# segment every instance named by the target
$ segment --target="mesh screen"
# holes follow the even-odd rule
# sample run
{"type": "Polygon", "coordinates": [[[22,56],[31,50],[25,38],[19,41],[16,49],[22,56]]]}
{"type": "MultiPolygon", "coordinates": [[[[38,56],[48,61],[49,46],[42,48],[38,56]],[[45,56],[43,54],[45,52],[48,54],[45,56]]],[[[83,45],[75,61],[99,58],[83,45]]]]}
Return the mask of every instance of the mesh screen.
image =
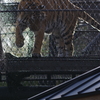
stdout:
{"type": "MultiPolygon", "coordinates": [[[[28,28],[23,32],[24,38],[25,36],[24,46],[22,48],[18,48],[15,43],[15,30],[17,14],[16,9],[17,11],[18,4],[20,0],[1,0],[0,7],[1,8],[0,15],[0,31],[2,44],[4,53],[10,53],[17,57],[30,57],[32,54],[33,47],[34,41],[34,32],[30,31],[30,29],[28,28]]],[[[74,52],[74,56],[78,56],[82,55],[82,56],[86,55],[90,55],[95,56],[99,55],[100,47],[99,39],[100,35],[98,35],[99,32],[91,27],[91,26],[85,23],[84,21],[80,20],[78,22],[77,28],[76,28],[74,36],[75,36],[74,41],[74,45],[75,49],[74,52]],[[97,36],[98,38],[95,37],[97,36]],[[84,51],[84,55],[83,53],[84,51]],[[93,40],[95,41],[92,41],[93,40]]],[[[99,15],[100,4],[99,0],[71,0],[71,2],[78,6],[87,12],[94,18],[99,22],[100,22],[100,13],[99,15]]],[[[47,35],[45,35],[42,48],[41,53],[43,57],[48,56],[56,56],[57,51],[55,47],[55,44],[51,42],[55,42],[51,39],[50,41],[50,37],[53,38],[53,36],[47,35]]],[[[62,4],[64,1],[65,0],[62,0],[62,4]]],[[[41,2],[43,1],[41,0],[40,0],[41,2]]],[[[56,1],[55,3],[57,3],[56,1]]],[[[70,10],[69,8],[68,10],[70,10]]],[[[63,12],[63,9],[62,10],[63,12]]]]}
{"type": "MultiPolygon", "coordinates": [[[[24,42],[24,46],[20,48],[17,47],[15,43],[15,31],[17,16],[18,12],[26,12],[30,11],[26,9],[25,11],[23,8],[23,11],[18,10],[18,5],[20,0],[0,0],[0,41],[0,62],[2,65],[0,64],[0,70],[4,69],[4,54],[10,53],[11,54],[16,57],[30,57],[32,56],[33,46],[35,41],[35,37],[34,32],[32,32],[28,27],[23,33],[23,35],[25,39],[24,42]],[[2,67],[3,65],[3,69],[2,67]]],[[[88,56],[99,56],[100,54],[100,32],[99,32],[90,25],[85,23],[83,20],[79,19],[78,22],[78,24],[76,26],[75,32],[73,40],[74,46],[74,55],[72,55],[76,57],[83,56],[81,57],[88,56]]],[[[53,73],[50,77],[48,74],[49,73],[43,74],[42,73],[36,74],[32,73],[32,75],[30,74],[29,73],[28,77],[25,72],[23,75],[26,75],[25,77],[23,76],[20,78],[21,75],[14,73],[10,75],[11,80],[9,79],[11,81],[10,85],[14,85],[15,87],[15,84],[19,85],[18,82],[22,84],[24,86],[39,86],[44,87],[42,86],[48,87],[46,86],[51,87],[59,84],[66,80],[70,79],[82,73],[83,72],[79,73],[77,71],[75,75],[72,75],[72,73],[62,74],[58,73],[58,74],[53,73]]],[[[100,23],[100,0],[71,0],[72,4],[73,3],[82,9],[81,11],[85,11],[91,15],[96,21],[100,23]]],[[[55,38],[52,34],[50,35],[49,35],[45,33],[45,34],[42,46],[41,53],[43,57],[57,57],[57,54],[58,52],[56,47],[55,38]]],[[[57,0],[55,0],[55,5],[59,6],[59,9],[54,9],[51,11],[58,12],[68,12],[72,10],[68,9],[61,9],[61,8],[58,3],[57,5],[57,0]]],[[[4,73],[1,80],[3,80],[3,83],[0,82],[0,84],[6,86],[5,79],[6,81],[5,73],[4,73]]],[[[62,0],[61,3],[64,4],[64,1],[66,0],[62,0]]],[[[42,4],[42,0],[38,0],[40,1],[40,4],[42,4]]],[[[46,8],[43,12],[47,12],[46,8]]],[[[50,5],[52,8],[54,7],[50,4],[50,5]]],[[[72,9],[73,10],[77,11],[78,10],[72,9]]],[[[48,2],[49,5],[49,0],[47,0],[48,2]]],[[[36,0],[32,0],[34,1],[36,0]]]]}

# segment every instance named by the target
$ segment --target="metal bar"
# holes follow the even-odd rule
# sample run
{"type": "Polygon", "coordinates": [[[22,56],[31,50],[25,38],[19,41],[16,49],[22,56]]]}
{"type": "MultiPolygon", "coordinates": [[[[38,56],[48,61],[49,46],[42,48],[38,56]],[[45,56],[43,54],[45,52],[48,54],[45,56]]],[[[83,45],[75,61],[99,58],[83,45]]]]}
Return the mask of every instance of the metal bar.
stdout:
{"type": "Polygon", "coordinates": [[[36,11],[34,12],[38,11],[36,12],[44,11],[46,12],[51,11],[49,12],[56,11],[99,11],[100,13],[100,9],[84,9],[80,10],[74,9],[49,9],[37,10],[31,10],[26,9],[22,10],[0,10],[0,12],[33,12],[36,11]]]}
{"type": "Polygon", "coordinates": [[[58,72],[61,71],[59,72],[64,71],[62,72],[71,71],[87,71],[96,67],[100,65],[100,58],[98,57],[78,57],[62,58],[53,58],[55,57],[48,58],[50,57],[46,58],[45,57],[41,58],[33,58],[29,57],[31,58],[19,58],[7,59],[7,68],[6,68],[8,72],[30,72],[37,71],[44,72],[42,71],[46,72],[53,71],[51,72],[56,72],[56,71],[58,72]]]}

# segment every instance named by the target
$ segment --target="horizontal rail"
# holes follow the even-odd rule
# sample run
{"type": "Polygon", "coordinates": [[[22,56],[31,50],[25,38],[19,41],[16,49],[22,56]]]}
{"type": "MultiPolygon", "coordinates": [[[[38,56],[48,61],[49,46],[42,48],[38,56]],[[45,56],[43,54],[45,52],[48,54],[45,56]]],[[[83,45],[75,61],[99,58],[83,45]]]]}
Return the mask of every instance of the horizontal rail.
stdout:
{"type": "Polygon", "coordinates": [[[74,9],[45,9],[39,10],[41,9],[33,10],[25,9],[23,10],[0,10],[0,12],[35,12],[33,11],[37,12],[44,11],[46,12],[51,11],[49,12],[56,11],[99,11],[100,13],[100,9],[84,9],[80,10],[74,9]]]}
{"type": "Polygon", "coordinates": [[[57,71],[59,72],[64,71],[62,72],[71,71],[86,71],[94,68],[95,67],[99,66],[100,64],[100,58],[98,57],[76,57],[62,58],[50,57],[52,58],[47,57],[46,59],[46,57],[40,58],[33,58],[29,57],[31,58],[17,58],[7,59],[7,68],[6,68],[8,72],[33,72],[31,71],[35,72],[33,71],[47,72],[51,71],[53,72],[57,72],[57,71]]]}
{"type": "MultiPolygon", "coordinates": [[[[91,33],[95,32],[98,33],[100,31],[94,30],[87,30],[85,31],[81,30],[77,30],[74,32],[80,33],[81,32],[85,33],[86,32],[93,32],[91,33]]],[[[0,33],[0,35],[11,34],[16,34],[13,32],[11,33],[0,33]]]]}

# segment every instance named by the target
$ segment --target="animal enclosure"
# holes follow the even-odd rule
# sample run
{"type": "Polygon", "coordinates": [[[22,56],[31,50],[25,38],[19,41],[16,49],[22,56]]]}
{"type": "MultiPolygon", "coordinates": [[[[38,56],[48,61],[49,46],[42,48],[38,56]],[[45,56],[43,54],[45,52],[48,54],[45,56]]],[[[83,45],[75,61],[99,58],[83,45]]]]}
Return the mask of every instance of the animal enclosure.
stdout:
{"type": "MultiPolygon", "coordinates": [[[[23,35],[25,39],[24,41],[24,45],[22,48],[18,48],[15,43],[15,29],[17,17],[18,10],[17,12],[18,6],[18,1],[17,3],[15,2],[11,3],[11,2],[9,3],[0,3],[1,10],[0,13],[0,21],[1,39],[4,53],[10,53],[16,57],[30,57],[32,56],[32,52],[34,43],[34,32],[30,31],[30,30],[28,27],[23,33],[23,35]]],[[[74,45],[74,55],[72,56],[99,56],[100,54],[100,45],[99,41],[100,36],[98,31],[95,29],[90,26],[92,25],[86,24],[83,20],[79,20],[75,30],[73,41],[74,45]]],[[[73,3],[78,6],[83,10],[90,14],[97,22],[100,22],[100,14],[99,16],[100,10],[99,12],[100,6],[100,2],[95,0],[89,1],[80,0],[76,1],[72,0],[72,4],[73,3]]],[[[41,51],[41,53],[43,57],[56,56],[57,54],[57,50],[55,40],[54,42],[55,38],[53,35],[48,35],[46,33],[43,41],[43,45],[41,51]]],[[[59,10],[58,8],[58,12],[71,12],[70,9],[61,9],[59,10]]],[[[77,11],[78,10],[72,9],[71,10],[77,11]]],[[[63,0],[62,1],[63,3],[63,0]]]]}
{"type": "MultiPolygon", "coordinates": [[[[24,39],[24,44],[22,48],[17,47],[15,42],[16,40],[16,22],[18,14],[19,13],[42,12],[40,11],[47,12],[57,12],[57,15],[56,20],[59,19],[60,13],[62,14],[62,18],[63,18],[63,14],[67,13],[78,12],[86,12],[91,16],[99,23],[100,23],[100,0],[71,0],[71,3],[81,8],[81,10],[73,9],[68,9],[66,5],[67,10],[66,8],[62,9],[61,5],[59,4],[58,0],[54,0],[55,5],[60,9],[45,9],[47,8],[40,10],[42,9],[22,9],[23,10],[18,9],[19,1],[21,0],[0,0],[0,52],[0,72],[1,70],[0,79],[1,83],[0,81],[1,86],[8,86],[12,92],[14,90],[16,96],[18,97],[15,99],[19,100],[18,94],[16,94],[16,90],[19,94],[21,89],[22,92],[22,86],[26,86],[33,87],[46,89],[59,84],[65,81],[77,76],[82,73],[95,67],[99,66],[100,62],[100,26],[96,28],[98,28],[98,30],[94,28],[83,20],[78,18],[78,22],[75,29],[74,36],[72,40],[74,45],[74,49],[73,56],[71,57],[57,57],[58,52],[58,48],[56,46],[56,38],[53,34],[49,35],[45,32],[41,50],[41,53],[42,57],[32,57],[32,52],[34,48],[35,39],[35,35],[33,31],[32,32],[28,26],[23,33],[22,32],[24,39]],[[3,64],[1,65],[2,60],[3,64]]],[[[22,1],[26,1],[28,8],[32,5],[28,6],[28,1],[36,1],[34,0],[24,0],[22,1]]],[[[49,0],[45,0],[46,1],[48,1],[48,5],[52,8],[54,7],[50,4],[49,0]]],[[[30,95],[26,95],[26,97],[32,96],[32,94],[33,89],[30,93],[30,95]]],[[[44,1],[44,0],[39,0],[42,5],[40,8],[44,6],[43,5],[42,1],[44,1]]],[[[64,5],[64,1],[68,1],[66,0],[60,0],[64,5]]],[[[62,19],[61,21],[63,22],[67,21],[62,19]]],[[[59,23],[55,23],[59,26],[61,24],[59,23]]],[[[52,20],[54,19],[52,16],[52,20]]],[[[75,16],[71,18],[73,18],[76,16],[72,15],[75,16]]],[[[52,24],[48,24],[51,25],[52,27],[52,24]]],[[[39,92],[43,90],[41,89],[41,90],[39,92]]],[[[39,16],[34,16],[37,17],[39,16]]]]}

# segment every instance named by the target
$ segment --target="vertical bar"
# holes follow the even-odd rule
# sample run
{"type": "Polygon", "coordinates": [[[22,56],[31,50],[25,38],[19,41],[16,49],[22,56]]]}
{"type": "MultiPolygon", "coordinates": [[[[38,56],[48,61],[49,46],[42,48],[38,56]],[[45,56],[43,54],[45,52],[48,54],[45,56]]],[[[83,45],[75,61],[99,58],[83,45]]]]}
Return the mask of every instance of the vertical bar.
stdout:
{"type": "Polygon", "coordinates": [[[3,52],[1,39],[1,33],[0,35],[0,62],[3,58],[3,52]]]}
{"type": "Polygon", "coordinates": [[[1,33],[0,35],[0,72],[4,70],[5,63],[5,59],[3,51],[1,38],[1,33]]]}

